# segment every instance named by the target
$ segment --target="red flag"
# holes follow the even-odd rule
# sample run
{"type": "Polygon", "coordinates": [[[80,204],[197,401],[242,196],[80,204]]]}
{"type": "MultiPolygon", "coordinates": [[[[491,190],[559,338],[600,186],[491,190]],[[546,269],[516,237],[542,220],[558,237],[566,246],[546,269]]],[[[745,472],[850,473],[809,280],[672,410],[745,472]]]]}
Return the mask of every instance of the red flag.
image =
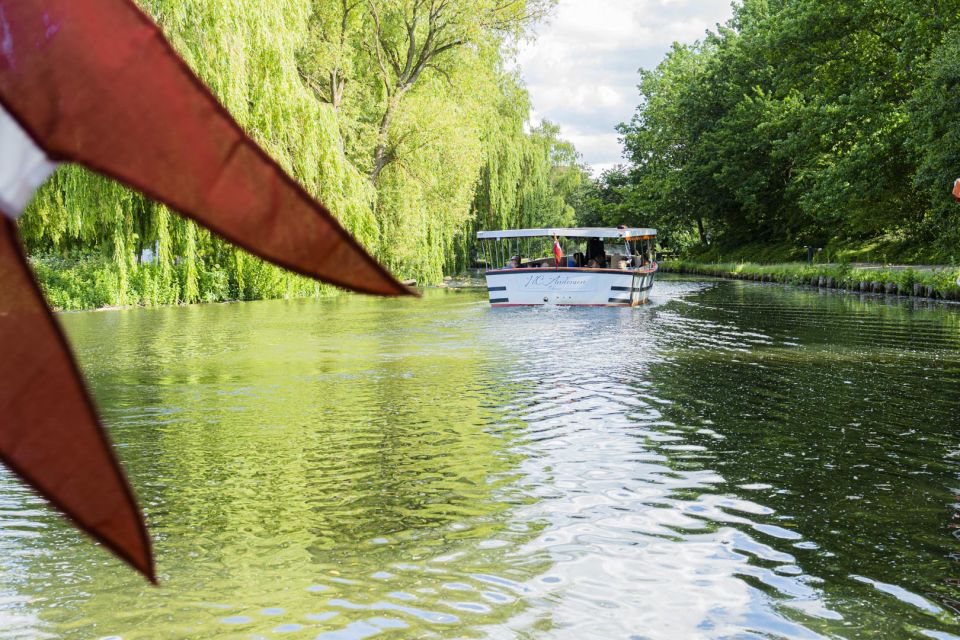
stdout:
{"type": "MultiPolygon", "coordinates": [[[[247,136],[172,49],[152,21],[128,0],[0,0],[0,212],[16,219],[34,191],[59,162],[76,162],[120,181],[181,212],[255,254],[289,269],[358,291],[390,296],[411,293],[364,251],[323,206],[311,197],[247,136]]],[[[114,457],[56,321],[50,316],[20,252],[12,222],[0,218],[0,459],[75,522],[148,577],[154,579],[150,545],[135,500],[114,457]]]]}
{"type": "Polygon", "coordinates": [[[563,256],[563,252],[557,237],[555,235],[555,241],[553,247],[553,251],[555,256],[556,262],[556,266],[559,267],[561,266],[561,261],[563,256]]]}
{"type": "Polygon", "coordinates": [[[960,201],[960,179],[957,179],[954,183],[952,191],[952,194],[955,200],[960,201]]]}

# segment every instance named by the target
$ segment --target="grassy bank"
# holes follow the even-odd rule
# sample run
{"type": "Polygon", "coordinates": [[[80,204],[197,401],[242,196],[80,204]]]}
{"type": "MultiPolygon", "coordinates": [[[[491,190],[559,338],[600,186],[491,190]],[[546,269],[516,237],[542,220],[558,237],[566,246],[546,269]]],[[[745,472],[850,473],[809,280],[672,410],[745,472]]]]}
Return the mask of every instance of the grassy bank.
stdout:
{"type": "Polygon", "coordinates": [[[733,263],[705,263],[682,260],[661,262],[661,271],[685,274],[692,274],[787,284],[814,286],[870,293],[881,293],[951,300],[960,300],[960,286],[956,283],[960,273],[960,268],[953,267],[941,269],[923,270],[908,268],[856,268],[846,264],[819,264],[810,265],[803,263],[759,264],[747,262],[733,263]]]}

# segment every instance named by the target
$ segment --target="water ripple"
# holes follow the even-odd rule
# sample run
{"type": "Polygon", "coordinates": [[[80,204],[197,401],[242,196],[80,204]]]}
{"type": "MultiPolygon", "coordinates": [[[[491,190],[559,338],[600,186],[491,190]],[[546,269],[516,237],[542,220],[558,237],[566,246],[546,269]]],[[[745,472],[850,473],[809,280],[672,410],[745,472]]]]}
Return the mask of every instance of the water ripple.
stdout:
{"type": "Polygon", "coordinates": [[[652,304],[640,309],[488,309],[483,292],[432,292],[419,302],[359,298],[201,306],[63,317],[148,517],[164,586],[152,590],[68,527],[9,475],[0,471],[0,638],[288,637],[357,639],[375,637],[536,638],[957,638],[959,601],[956,524],[960,519],[960,321],[954,309],[746,283],[666,279],[657,283],[652,304]]]}

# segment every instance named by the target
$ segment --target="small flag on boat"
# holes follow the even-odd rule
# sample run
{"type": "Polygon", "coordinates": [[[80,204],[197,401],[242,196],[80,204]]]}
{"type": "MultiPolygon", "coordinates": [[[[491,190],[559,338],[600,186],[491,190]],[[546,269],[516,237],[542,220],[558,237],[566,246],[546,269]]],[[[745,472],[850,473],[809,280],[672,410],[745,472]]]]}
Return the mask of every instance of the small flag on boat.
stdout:
{"type": "Polygon", "coordinates": [[[52,317],[26,263],[14,224],[35,190],[61,162],[75,162],[136,189],[182,213],[255,254],[287,268],[352,290],[383,295],[406,295],[412,293],[375,261],[338,222],[241,129],[175,52],[154,23],[130,0],[0,0],[0,393],[0,460],[80,527],[150,579],[155,580],[150,541],[134,497],[105,434],[61,330],[52,317]]]}
{"type": "Polygon", "coordinates": [[[558,240],[559,239],[554,235],[554,240],[553,251],[555,256],[556,262],[556,266],[558,267],[562,266],[561,263],[563,256],[563,252],[558,240]]]}

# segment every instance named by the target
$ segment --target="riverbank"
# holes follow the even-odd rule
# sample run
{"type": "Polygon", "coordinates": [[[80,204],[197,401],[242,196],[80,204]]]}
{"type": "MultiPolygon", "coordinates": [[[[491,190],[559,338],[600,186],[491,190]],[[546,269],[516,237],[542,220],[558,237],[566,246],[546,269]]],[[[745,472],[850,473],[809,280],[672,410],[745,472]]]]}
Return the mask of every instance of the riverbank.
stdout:
{"type": "MultiPolygon", "coordinates": [[[[200,273],[197,297],[191,301],[180,300],[177,292],[185,274],[178,264],[166,276],[155,264],[138,265],[137,270],[121,278],[113,264],[102,256],[84,256],[72,259],[41,256],[31,258],[30,262],[49,306],[56,312],[77,311],[109,311],[200,304],[216,304],[283,299],[330,298],[344,293],[341,289],[283,271],[259,261],[250,261],[252,265],[263,268],[257,277],[238,284],[221,271],[204,271],[200,273]]],[[[454,276],[447,276],[437,284],[420,285],[420,288],[467,289],[484,288],[485,282],[481,271],[474,270],[454,276]]],[[[417,287],[417,281],[405,281],[408,286],[417,287]]]]}
{"type": "Polygon", "coordinates": [[[166,267],[156,262],[133,263],[118,263],[101,254],[88,252],[65,256],[46,254],[30,255],[29,262],[49,306],[58,311],[75,311],[117,308],[152,307],[187,304],[336,296],[337,288],[290,272],[240,253],[235,254],[235,264],[229,271],[216,267],[193,269],[188,263],[178,262],[166,267]]]}
{"type": "Polygon", "coordinates": [[[853,292],[898,295],[933,299],[960,300],[960,288],[957,281],[960,276],[960,267],[916,267],[876,266],[841,264],[809,264],[801,263],[759,264],[747,262],[737,263],[703,263],[681,260],[663,261],[660,265],[662,272],[712,276],[717,277],[845,290],[853,292]]]}

